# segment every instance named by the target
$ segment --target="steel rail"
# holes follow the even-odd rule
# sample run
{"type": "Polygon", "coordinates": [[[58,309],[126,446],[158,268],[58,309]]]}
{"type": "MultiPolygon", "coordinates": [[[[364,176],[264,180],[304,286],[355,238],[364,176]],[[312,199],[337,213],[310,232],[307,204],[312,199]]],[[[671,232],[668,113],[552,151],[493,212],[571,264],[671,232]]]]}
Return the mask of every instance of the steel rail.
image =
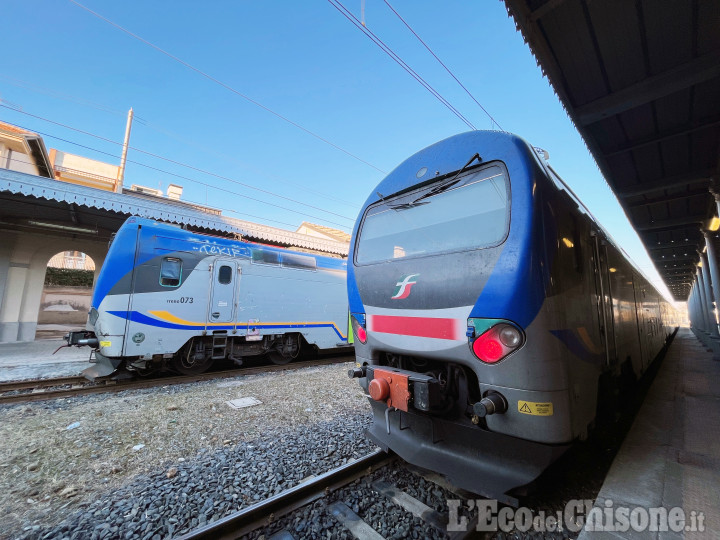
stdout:
{"type": "Polygon", "coordinates": [[[89,382],[83,376],[69,376],[67,377],[63,377],[40,379],[0,382],[0,393],[5,392],[46,387],[67,385],[72,384],[81,384],[89,382]]]}
{"type": "MultiPolygon", "coordinates": [[[[49,390],[39,392],[5,395],[0,395],[0,405],[4,404],[34,402],[83,395],[139,389],[178,384],[187,384],[211,380],[282,371],[290,371],[308,367],[330,365],[347,361],[352,361],[352,357],[343,356],[334,358],[319,359],[280,365],[275,364],[191,375],[160,377],[148,379],[125,381],[107,381],[92,384],[84,378],[79,379],[88,385],[69,389],[49,390]]],[[[0,384],[0,392],[7,392],[20,389],[29,389],[52,386],[54,381],[76,380],[79,378],[59,378],[57,379],[42,379],[35,381],[22,381],[14,385],[23,385],[22,388],[12,388],[13,383],[9,383],[4,387],[0,384]]],[[[53,385],[61,386],[74,383],[62,382],[53,385]]]]}
{"type": "Polygon", "coordinates": [[[394,461],[396,457],[379,449],[372,453],[327,472],[246,508],[185,534],[175,540],[196,540],[211,539],[226,540],[235,539],[273,522],[283,516],[322,497],[332,491],[340,488],[394,461]]]}

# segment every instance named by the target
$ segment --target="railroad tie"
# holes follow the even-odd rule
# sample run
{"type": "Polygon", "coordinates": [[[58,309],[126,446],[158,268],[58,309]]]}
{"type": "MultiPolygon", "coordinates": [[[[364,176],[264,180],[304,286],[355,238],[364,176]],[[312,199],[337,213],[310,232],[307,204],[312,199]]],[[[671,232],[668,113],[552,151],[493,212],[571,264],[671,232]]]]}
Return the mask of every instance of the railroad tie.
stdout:
{"type": "Polygon", "coordinates": [[[386,540],[368,524],[364,521],[343,502],[338,501],[329,506],[328,510],[334,518],[351,532],[356,538],[364,540],[386,540]]]}

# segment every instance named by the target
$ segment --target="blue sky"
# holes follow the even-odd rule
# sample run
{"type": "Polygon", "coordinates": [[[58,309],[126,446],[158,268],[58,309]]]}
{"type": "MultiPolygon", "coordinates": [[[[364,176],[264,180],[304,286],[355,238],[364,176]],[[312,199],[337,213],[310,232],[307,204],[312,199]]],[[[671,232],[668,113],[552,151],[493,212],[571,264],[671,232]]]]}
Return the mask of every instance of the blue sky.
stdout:
{"type": "MultiPolygon", "coordinates": [[[[15,1],[4,4],[0,44],[5,52],[0,78],[0,119],[43,133],[47,146],[117,164],[121,147],[17,112],[14,108],[119,142],[123,139],[127,110],[133,106],[136,116],[130,143],[133,147],[232,179],[228,181],[129,150],[128,159],[173,173],[166,174],[129,162],[124,182],[166,189],[170,182],[184,186],[183,199],[220,208],[227,215],[289,229],[306,220],[349,231],[364,200],[386,173],[419,149],[469,128],[358,30],[326,0],[307,2],[273,1],[122,1],[82,0],[82,4],[360,159],[356,159],[283,120],[96,17],[68,0],[15,1]],[[283,196],[277,197],[245,187],[238,182],[283,196]],[[112,154],[102,154],[67,141],[112,154]]],[[[500,0],[467,1],[391,0],[392,5],[504,128],[549,151],[551,164],[656,285],[662,285],[649,258],[595,164],[500,0]]],[[[479,129],[490,129],[493,124],[381,0],[365,0],[365,22],[370,29],[479,129]]],[[[359,18],[362,0],[343,0],[343,4],[359,18]]]]}

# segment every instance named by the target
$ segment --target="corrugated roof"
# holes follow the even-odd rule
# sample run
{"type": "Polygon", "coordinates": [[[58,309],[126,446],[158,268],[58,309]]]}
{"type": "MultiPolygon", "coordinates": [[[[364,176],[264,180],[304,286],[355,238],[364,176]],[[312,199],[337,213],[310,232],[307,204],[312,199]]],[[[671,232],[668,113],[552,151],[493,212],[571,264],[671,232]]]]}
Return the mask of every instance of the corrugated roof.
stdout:
{"type": "Polygon", "coordinates": [[[0,168],[0,192],[69,204],[87,208],[103,210],[128,217],[134,215],[171,223],[187,225],[196,228],[225,233],[234,233],[253,240],[320,251],[333,254],[348,256],[348,243],[331,241],[277,228],[223,216],[210,215],[167,199],[155,201],[151,199],[104,191],[0,168]]]}

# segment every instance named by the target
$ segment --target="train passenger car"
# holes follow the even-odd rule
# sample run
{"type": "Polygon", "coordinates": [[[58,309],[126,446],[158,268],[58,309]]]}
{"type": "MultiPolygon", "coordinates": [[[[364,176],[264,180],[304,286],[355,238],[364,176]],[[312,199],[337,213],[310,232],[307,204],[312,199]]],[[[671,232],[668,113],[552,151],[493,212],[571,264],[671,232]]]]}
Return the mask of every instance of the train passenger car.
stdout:
{"type": "Polygon", "coordinates": [[[201,373],[217,360],[230,359],[241,365],[242,358],[267,354],[274,363],[286,363],[305,352],[347,347],[346,260],[188,232],[178,227],[132,216],[125,222],[115,236],[96,283],[86,331],[66,335],[70,345],[92,345],[95,349],[95,364],[83,373],[90,378],[109,375],[120,368],[143,375],[167,368],[185,374],[201,373]]]}
{"type": "Polygon", "coordinates": [[[374,419],[367,435],[382,448],[394,451],[407,462],[444,474],[456,486],[510,503],[518,502],[509,491],[532,481],[574,441],[585,438],[599,415],[613,406],[619,389],[643,374],[674,331],[666,318],[672,309],[614,243],[540,155],[521,138],[507,133],[475,131],[451,137],[420,151],[399,165],[373,190],[360,213],[352,235],[348,272],[348,290],[357,366],[349,375],[358,377],[370,400],[374,419]]]}

